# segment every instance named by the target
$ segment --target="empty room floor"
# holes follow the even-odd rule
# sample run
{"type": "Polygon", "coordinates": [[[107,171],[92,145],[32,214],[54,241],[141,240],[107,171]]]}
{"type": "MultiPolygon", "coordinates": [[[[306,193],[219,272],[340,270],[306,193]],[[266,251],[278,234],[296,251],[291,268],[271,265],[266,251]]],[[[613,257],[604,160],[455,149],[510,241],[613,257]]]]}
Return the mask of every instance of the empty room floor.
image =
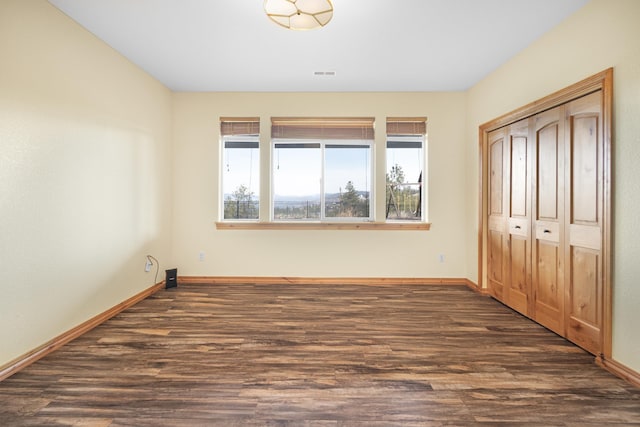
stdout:
{"type": "Polygon", "coordinates": [[[5,426],[316,426],[425,426],[510,425],[585,426],[640,425],[640,390],[595,365],[593,356],[492,299],[460,286],[406,285],[330,285],[181,284],[176,288],[160,291],[18,373],[0,383],[0,425],[5,426]]]}

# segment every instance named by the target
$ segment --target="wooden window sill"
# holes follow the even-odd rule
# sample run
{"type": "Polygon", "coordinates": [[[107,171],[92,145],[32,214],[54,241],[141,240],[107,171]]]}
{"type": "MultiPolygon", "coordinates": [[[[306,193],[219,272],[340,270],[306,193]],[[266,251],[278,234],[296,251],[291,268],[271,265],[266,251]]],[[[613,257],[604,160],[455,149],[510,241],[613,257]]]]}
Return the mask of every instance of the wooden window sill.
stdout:
{"type": "Polygon", "coordinates": [[[430,229],[430,223],[418,222],[359,222],[355,223],[351,222],[249,222],[216,222],[216,228],[220,230],[426,230],[430,229]]]}

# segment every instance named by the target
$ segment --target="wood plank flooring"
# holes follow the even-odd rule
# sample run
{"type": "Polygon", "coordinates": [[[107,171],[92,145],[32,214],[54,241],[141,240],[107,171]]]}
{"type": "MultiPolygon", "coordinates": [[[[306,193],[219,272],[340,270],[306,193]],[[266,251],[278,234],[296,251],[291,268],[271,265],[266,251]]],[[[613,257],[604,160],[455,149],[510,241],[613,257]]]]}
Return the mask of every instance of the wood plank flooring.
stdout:
{"type": "Polygon", "coordinates": [[[13,376],[0,383],[0,426],[441,426],[494,425],[595,426],[640,425],[640,391],[595,365],[591,355],[493,300],[459,286],[257,285],[231,285],[181,284],[176,288],[159,292],[13,376]]]}

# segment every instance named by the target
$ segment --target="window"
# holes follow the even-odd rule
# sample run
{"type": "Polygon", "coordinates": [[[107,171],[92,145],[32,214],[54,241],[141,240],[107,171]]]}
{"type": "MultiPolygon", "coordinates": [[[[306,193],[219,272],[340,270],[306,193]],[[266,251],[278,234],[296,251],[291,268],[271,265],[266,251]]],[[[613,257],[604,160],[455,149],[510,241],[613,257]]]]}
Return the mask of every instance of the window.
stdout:
{"type": "Polygon", "coordinates": [[[387,118],[386,164],[386,219],[393,221],[423,221],[424,203],[424,162],[425,154],[424,150],[426,131],[426,118],[387,118]]]}
{"type": "Polygon", "coordinates": [[[259,190],[260,186],[259,173],[259,118],[221,118],[222,158],[222,190],[223,197],[222,220],[257,220],[259,215],[259,190]]]}
{"type": "Polygon", "coordinates": [[[428,230],[425,211],[427,205],[424,182],[426,178],[426,118],[386,118],[386,144],[374,151],[374,118],[325,118],[275,117],[271,118],[270,171],[260,171],[261,158],[267,153],[260,153],[260,118],[221,118],[220,193],[220,221],[216,226],[226,229],[276,229],[285,228],[308,229],[345,228],[349,229],[428,230]],[[386,157],[386,167],[375,169],[374,152],[386,157]],[[385,208],[384,217],[375,219],[375,195],[377,194],[379,208],[385,208]],[[385,173],[386,185],[374,192],[374,183],[385,173]],[[262,212],[270,212],[269,217],[260,219],[260,201],[268,203],[262,207],[262,212]],[[261,178],[269,181],[267,185],[260,185],[261,178]]]}
{"type": "Polygon", "coordinates": [[[297,220],[324,221],[355,221],[372,220],[372,166],[373,118],[272,118],[273,159],[272,166],[273,219],[285,221],[297,220]]]}

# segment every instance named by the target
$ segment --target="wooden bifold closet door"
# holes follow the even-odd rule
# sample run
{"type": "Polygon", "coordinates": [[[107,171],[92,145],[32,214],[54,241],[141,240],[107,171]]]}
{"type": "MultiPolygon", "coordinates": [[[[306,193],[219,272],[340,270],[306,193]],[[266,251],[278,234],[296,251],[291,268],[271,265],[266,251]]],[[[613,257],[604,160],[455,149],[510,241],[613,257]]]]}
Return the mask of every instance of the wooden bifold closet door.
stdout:
{"type": "Polygon", "coordinates": [[[490,207],[489,214],[489,283],[495,297],[523,314],[528,315],[530,311],[531,292],[530,263],[530,162],[531,157],[528,130],[528,119],[492,132],[489,135],[490,207]]]}
{"type": "Polygon", "coordinates": [[[603,288],[603,235],[604,153],[602,127],[601,92],[597,92],[571,102],[566,106],[565,119],[566,126],[565,139],[565,155],[570,162],[565,169],[565,180],[569,183],[565,192],[566,232],[565,258],[567,265],[565,269],[565,317],[567,338],[594,353],[598,353],[602,346],[603,288]]]}
{"type": "Polygon", "coordinates": [[[581,91],[568,91],[555,106],[550,99],[535,111],[534,107],[526,109],[521,118],[515,113],[481,128],[485,187],[486,195],[482,198],[485,211],[482,220],[487,226],[481,246],[488,252],[480,271],[486,271],[489,292],[493,297],[598,356],[609,348],[610,329],[610,290],[605,250],[608,245],[608,214],[610,193],[607,125],[604,121],[605,88],[601,86],[587,86],[581,91]]]}
{"type": "Polygon", "coordinates": [[[533,318],[556,333],[564,335],[564,310],[565,302],[564,271],[565,267],[564,256],[564,238],[565,224],[564,219],[565,169],[565,139],[563,109],[564,105],[537,115],[532,120],[532,132],[535,142],[535,151],[534,186],[532,190],[534,208],[532,252],[533,268],[533,318]]]}

